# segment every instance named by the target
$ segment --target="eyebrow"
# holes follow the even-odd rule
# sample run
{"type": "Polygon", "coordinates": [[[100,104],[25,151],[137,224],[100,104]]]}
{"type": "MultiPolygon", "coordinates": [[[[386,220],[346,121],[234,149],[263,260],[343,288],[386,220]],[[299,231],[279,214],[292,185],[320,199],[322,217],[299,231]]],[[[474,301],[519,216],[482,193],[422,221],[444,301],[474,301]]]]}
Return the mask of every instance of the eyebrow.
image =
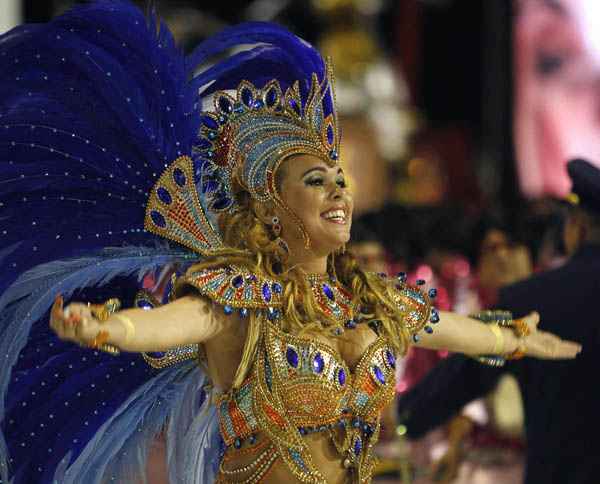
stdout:
{"type": "MultiPolygon", "coordinates": [[[[319,166],[318,167],[314,167],[309,169],[305,172],[302,174],[301,178],[303,178],[307,175],[313,171],[319,171],[325,173],[328,171],[323,167],[319,166]]],[[[344,172],[343,171],[341,167],[339,167],[337,172],[336,175],[337,175],[344,172]]]]}

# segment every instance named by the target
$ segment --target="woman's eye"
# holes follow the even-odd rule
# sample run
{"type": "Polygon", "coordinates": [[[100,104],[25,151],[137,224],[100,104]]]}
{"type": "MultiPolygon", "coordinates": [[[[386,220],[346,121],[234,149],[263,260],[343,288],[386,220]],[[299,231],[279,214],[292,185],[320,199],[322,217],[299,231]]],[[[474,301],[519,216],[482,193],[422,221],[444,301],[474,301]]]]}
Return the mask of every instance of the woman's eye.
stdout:
{"type": "Polygon", "coordinates": [[[304,182],[308,185],[315,186],[319,186],[323,184],[323,179],[319,177],[315,178],[311,178],[305,181],[307,182],[304,182]]]}
{"type": "Polygon", "coordinates": [[[347,184],[345,179],[340,177],[336,180],[336,184],[341,188],[346,188],[347,184]]]}

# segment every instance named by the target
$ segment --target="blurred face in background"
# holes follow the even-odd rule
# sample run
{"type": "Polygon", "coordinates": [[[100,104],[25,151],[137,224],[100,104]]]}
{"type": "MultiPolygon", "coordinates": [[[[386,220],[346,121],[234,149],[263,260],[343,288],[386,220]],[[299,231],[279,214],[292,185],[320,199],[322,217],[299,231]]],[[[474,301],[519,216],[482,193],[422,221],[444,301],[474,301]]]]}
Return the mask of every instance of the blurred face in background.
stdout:
{"type": "Polygon", "coordinates": [[[387,273],[388,271],[386,253],[383,245],[377,241],[363,241],[350,244],[349,248],[356,258],[359,265],[365,271],[380,273],[387,273]]]}
{"type": "Polygon", "coordinates": [[[478,279],[481,286],[486,289],[492,290],[496,290],[506,285],[516,282],[529,276],[532,272],[532,266],[530,254],[526,247],[512,244],[507,234],[501,230],[493,228],[486,233],[481,243],[477,268],[478,279]]]}
{"type": "Polygon", "coordinates": [[[562,197],[568,192],[570,185],[566,172],[565,165],[569,158],[581,157],[600,164],[600,0],[515,0],[516,14],[514,28],[515,93],[514,126],[515,145],[521,187],[526,195],[534,197],[546,194],[562,197]]]}

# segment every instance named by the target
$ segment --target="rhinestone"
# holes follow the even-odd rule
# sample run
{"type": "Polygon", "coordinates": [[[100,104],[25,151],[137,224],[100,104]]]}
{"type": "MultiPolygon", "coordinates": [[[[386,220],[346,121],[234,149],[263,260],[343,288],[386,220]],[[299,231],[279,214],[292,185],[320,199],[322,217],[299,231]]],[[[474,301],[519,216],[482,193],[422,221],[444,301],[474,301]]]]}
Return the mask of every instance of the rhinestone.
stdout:
{"type": "Polygon", "coordinates": [[[294,368],[298,367],[299,360],[299,356],[298,354],[292,347],[288,346],[286,352],[286,359],[290,366],[294,368]]]}
{"type": "Polygon", "coordinates": [[[334,301],[335,300],[335,296],[332,289],[331,288],[328,284],[324,283],[323,282],[322,287],[323,292],[330,301],[334,301]]]}
{"type": "Polygon", "coordinates": [[[385,384],[385,377],[380,367],[376,365],[374,365],[373,368],[373,373],[376,378],[381,384],[385,384]]]}
{"type": "Polygon", "coordinates": [[[338,379],[338,384],[339,382],[340,386],[344,386],[346,381],[346,373],[344,369],[342,368],[340,368],[337,375],[338,379]]]}
{"type": "Polygon", "coordinates": [[[323,370],[324,366],[324,362],[323,358],[319,352],[317,352],[313,360],[313,371],[320,374],[323,370]]]}

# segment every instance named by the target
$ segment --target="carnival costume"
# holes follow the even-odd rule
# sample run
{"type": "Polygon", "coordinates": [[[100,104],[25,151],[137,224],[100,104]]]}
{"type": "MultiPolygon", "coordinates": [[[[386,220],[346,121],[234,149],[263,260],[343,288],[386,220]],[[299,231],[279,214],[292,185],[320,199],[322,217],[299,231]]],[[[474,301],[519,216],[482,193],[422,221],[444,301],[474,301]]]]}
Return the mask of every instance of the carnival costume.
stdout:
{"type": "MultiPolygon", "coordinates": [[[[2,419],[0,474],[4,482],[24,483],[43,482],[76,483],[131,482],[144,473],[148,451],[158,433],[166,434],[170,481],[179,483],[238,482],[259,482],[279,458],[301,482],[324,482],[303,439],[308,432],[329,432],[354,482],[369,482],[373,466],[372,448],[379,432],[379,413],[394,395],[395,352],[382,334],[367,349],[352,372],[333,346],[284,332],[279,323],[286,318],[281,280],[234,265],[198,268],[194,265],[226,250],[214,216],[236,209],[233,176],[259,201],[271,201],[286,209],[275,185],[275,171],[283,159],[297,153],[312,154],[333,164],[338,163],[339,143],[331,70],[314,48],[278,26],[266,23],[250,23],[230,28],[205,41],[187,58],[178,51],[166,26],[125,2],[104,1],[73,9],[47,24],[20,26],[0,37],[0,158],[2,178],[0,185],[1,252],[0,301],[0,415],[2,419]],[[235,311],[258,324],[258,346],[247,379],[229,392],[211,396],[210,383],[198,361],[199,345],[176,348],[159,355],[93,351],[59,340],[48,328],[48,312],[56,295],[98,301],[117,295],[123,305],[150,308],[192,291],[207,297],[229,314],[235,311]],[[177,270],[160,296],[139,290],[142,278],[169,266],[177,270]],[[240,471],[218,470],[221,458],[228,459],[237,452],[254,452],[257,459],[240,471]],[[255,445],[254,436],[259,432],[267,438],[255,445]]],[[[311,276],[312,297],[337,334],[366,319],[352,302],[352,293],[334,279],[311,276]]],[[[428,295],[400,279],[391,289],[406,332],[413,335],[439,320],[428,295]]]]}

